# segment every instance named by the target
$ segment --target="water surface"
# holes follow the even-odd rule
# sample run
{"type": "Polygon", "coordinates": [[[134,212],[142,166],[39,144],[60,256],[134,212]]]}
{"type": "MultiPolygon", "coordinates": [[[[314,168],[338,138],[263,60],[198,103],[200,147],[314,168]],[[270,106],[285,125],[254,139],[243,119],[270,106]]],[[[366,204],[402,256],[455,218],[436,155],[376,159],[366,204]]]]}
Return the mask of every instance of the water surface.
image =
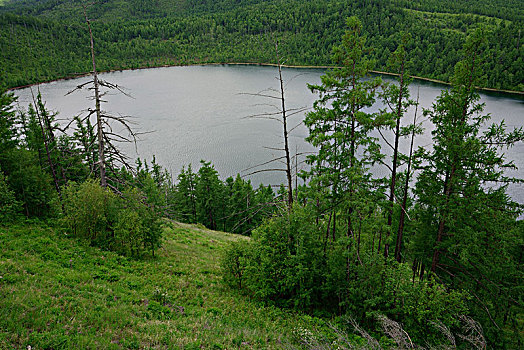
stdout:
{"type": "MultiPolygon", "coordinates": [[[[222,177],[233,176],[239,173],[246,174],[265,167],[251,168],[277,157],[283,153],[268,148],[283,148],[281,123],[267,119],[248,118],[254,115],[264,113],[276,113],[279,100],[249,95],[258,93],[278,95],[277,68],[257,66],[190,66],[148,69],[107,73],[101,74],[99,78],[124,87],[133,98],[117,93],[113,93],[105,97],[104,109],[115,115],[131,116],[137,130],[148,133],[141,136],[137,146],[122,143],[121,147],[133,160],[138,157],[150,160],[154,154],[158,162],[176,177],[182,167],[191,164],[197,169],[201,159],[211,161],[222,177]]],[[[39,88],[48,108],[58,112],[61,120],[83,113],[94,105],[87,91],[79,91],[65,97],[66,93],[90,78],[81,78],[41,84],[39,88]]],[[[287,109],[306,107],[310,108],[317,97],[308,90],[307,84],[318,84],[324,71],[319,69],[283,69],[287,109]]],[[[490,113],[494,122],[504,120],[509,128],[524,126],[524,99],[505,95],[482,93],[481,102],[485,103],[485,113],[490,113]]],[[[410,87],[412,97],[419,95],[419,114],[422,108],[430,108],[435,99],[446,86],[438,84],[416,81],[410,87]]],[[[291,153],[305,153],[315,150],[303,140],[307,135],[307,130],[301,123],[304,117],[303,112],[290,118],[291,127],[297,126],[290,135],[291,153]]],[[[276,185],[285,182],[284,172],[262,172],[248,176],[256,186],[261,183],[276,185]]],[[[521,170],[510,174],[524,179],[524,143],[504,151],[521,170]]],[[[432,124],[425,120],[426,133],[416,138],[416,145],[430,148],[432,124]]],[[[512,185],[508,191],[519,203],[524,203],[524,185],[512,185]]],[[[31,100],[31,94],[29,88],[15,91],[19,98],[20,107],[27,107],[31,100]]],[[[282,164],[274,162],[264,168],[283,168],[282,164]]],[[[400,147],[406,151],[410,141],[404,140],[400,147]]],[[[410,110],[407,120],[411,121],[414,110],[410,110]]],[[[301,155],[297,169],[303,167],[301,155]]],[[[377,168],[376,173],[384,172],[377,168]]]]}

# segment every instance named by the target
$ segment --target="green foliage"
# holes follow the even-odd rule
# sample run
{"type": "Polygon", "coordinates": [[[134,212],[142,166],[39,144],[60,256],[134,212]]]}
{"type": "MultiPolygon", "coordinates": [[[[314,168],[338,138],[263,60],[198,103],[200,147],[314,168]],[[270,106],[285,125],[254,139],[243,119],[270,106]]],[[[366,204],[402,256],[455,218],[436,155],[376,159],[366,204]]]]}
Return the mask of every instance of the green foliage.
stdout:
{"type": "Polygon", "coordinates": [[[243,347],[242,341],[257,349],[277,349],[292,341],[291,333],[295,327],[311,328],[313,323],[309,318],[297,318],[296,313],[263,306],[235,292],[225,290],[221,281],[218,257],[229,242],[243,237],[182,225],[174,224],[164,229],[164,245],[155,259],[129,259],[116,253],[87,246],[77,239],[65,236],[63,230],[46,228],[41,225],[14,225],[0,228],[0,349],[20,348],[25,349],[63,348],[76,349],[99,348],[107,349],[120,348],[194,348],[194,343],[200,343],[198,347],[231,349],[243,347]]]}
{"type": "MultiPolygon", "coordinates": [[[[224,282],[270,304],[329,314],[346,312],[374,331],[382,314],[404,325],[415,341],[443,344],[431,321],[453,330],[459,325],[458,315],[469,313],[482,323],[492,347],[522,348],[522,259],[524,226],[517,219],[521,209],[505,194],[507,183],[520,181],[506,177],[504,171],[515,167],[500,151],[524,139],[522,128],[506,133],[504,123],[487,127],[474,85],[522,89],[522,46],[519,41],[522,16],[509,12],[504,14],[479,0],[475,9],[462,0],[452,3],[433,0],[411,2],[326,1],[243,1],[235,11],[213,11],[230,7],[233,1],[186,3],[189,9],[209,11],[210,15],[170,18],[152,2],[129,1],[130,18],[148,14],[147,19],[107,20],[121,3],[105,1],[94,26],[102,69],[213,61],[271,62],[272,42],[264,32],[273,30],[291,64],[327,64],[330,47],[342,36],[342,43],[333,50],[336,67],[323,77],[320,85],[312,87],[320,96],[305,121],[311,133],[308,139],[319,151],[311,157],[310,184],[299,192],[300,204],[276,217],[279,207],[273,189],[261,186],[257,189],[239,176],[222,181],[211,163],[202,161],[198,172],[182,169],[175,185],[153,158],[151,165],[139,162],[136,176],[127,170],[110,170],[129,185],[115,184],[115,193],[103,189],[93,180],[82,182],[96,167],[98,155],[92,146],[95,138],[91,124],[78,118],[75,135],[55,137],[54,114],[48,112],[39,96],[27,114],[13,112],[13,95],[0,94],[0,222],[12,221],[21,208],[29,218],[56,215],[58,186],[74,179],[64,190],[62,223],[68,232],[94,245],[136,258],[161,247],[163,229],[171,232],[169,244],[184,247],[177,252],[177,264],[166,263],[163,267],[168,279],[160,278],[154,291],[143,289],[151,283],[126,273],[130,264],[141,271],[144,266],[109,253],[89,264],[98,266],[88,275],[69,274],[76,261],[49,238],[31,236],[22,255],[40,263],[24,271],[9,248],[2,251],[0,283],[13,288],[43,266],[60,266],[60,271],[49,285],[71,285],[70,276],[86,285],[106,282],[95,313],[118,303],[125,293],[114,292],[107,284],[142,292],[129,301],[133,322],[119,325],[122,330],[141,319],[169,325],[190,306],[199,322],[217,322],[225,313],[215,306],[207,307],[216,258],[201,264],[202,252],[221,257],[224,282]],[[384,158],[373,132],[379,127],[395,127],[397,135],[411,131],[397,123],[409,100],[394,112],[368,113],[380,87],[387,103],[394,104],[407,90],[364,78],[373,65],[383,70],[388,60],[402,57],[413,58],[405,64],[411,73],[452,81],[452,89],[443,92],[425,114],[435,125],[432,150],[421,150],[414,205],[402,209],[411,218],[406,228],[407,243],[404,256],[414,267],[383,258],[382,245],[391,243],[391,222],[399,217],[400,208],[385,203],[385,184],[371,175],[370,167],[384,158]],[[221,255],[216,240],[205,239],[205,227],[251,235],[253,239],[234,242],[221,255]],[[196,232],[161,225],[161,215],[201,224],[196,232]],[[348,18],[345,35],[343,19],[349,14],[364,14],[365,26],[355,17],[348,18]],[[466,32],[472,33],[461,54],[457,53],[466,32]],[[414,40],[407,41],[401,31],[410,32],[414,40]],[[195,265],[203,274],[194,276],[195,265]],[[430,280],[424,271],[431,266],[430,280]],[[187,288],[192,293],[179,298],[187,288]]],[[[91,70],[82,48],[87,41],[84,26],[0,13],[2,88],[91,70]]],[[[23,338],[42,347],[100,347],[88,340],[67,337],[71,329],[56,328],[40,335],[39,330],[61,323],[65,307],[46,308],[49,322],[35,316],[22,302],[12,300],[0,320],[22,318],[31,330],[23,338]]],[[[34,13],[55,17],[67,3],[57,1],[38,4],[34,13]]],[[[124,334],[120,346],[139,347],[146,344],[134,334],[124,334]]],[[[227,345],[240,347],[246,337],[242,329],[228,339],[227,345]]],[[[194,347],[214,343],[192,337],[183,346],[194,347]]],[[[15,320],[1,328],[19,335],[15,320]]],[[[19,339],[0,333],[0,346],[5,338],[25,347],[19,339]]],[[[264,347],[266,340],[255,339],[253,346],[264,347]]],[[[167,253],[163,250],[156,259],[163,262],[167,253]]]]}
{"type": "Polygon", "coordinates": [[[118,218],[117,211],[117,198],[113,193],[101,187],[95,180],[90,179],[81,184],[69,183],[63,192],[64,200],[64,217],[62,221],[67,230],[74,235],[88,240],[96,245],[100,245],[109,247],[114,236],[113,227],[118,218]]]}
{"type": "Polygon", "coordinates": [[[15,194],[17,200],[21,202],[24,208],[24,213],[30,217],[43,217],[55,215],[56,192],[52,185],[52,178],[39,165],[36,155],[32,152],[22,149],[17,148],[3,154],[4,160],[2,167],[7,177],[7,182],[9,186],[15,194]]]}
{"type": "Polygon", "coordinates": [[[125,191],[122,198],[117,197],[114,193],[101,187],[95,180],[88,180],[82,184],[69,183],[64,192],[64,216],[61,221],[66,229],[74,235],[88,240],[92,244],[119,252],[121,254],[134,257],[140,257],[148,250],[154,257],[154,251],[161,246],[162,232],[160,218],[153,208],[145,202],[143,193],[135,188],[125,191]]]}
{"type": "Polygon", "coordinates": [[[201,161],[201,166],[198,172],[198,180],[195,187],[196,207],[197,220],[202,223],[207,227],[215,230],[219,227],[220,221],[223,215],[221,199],[223,198],[223,185],[218,176],[218,172],[214,168],[209,162],[201,161]]]}
{"type": "MultiPolygon", "coordinates": [[[[400,210],[384,204],[384,187],[379,179],[374,179],[368,169],[384,157],[371,133],[377,126],[394,127],[398,136],[417,129],[416,125],[402,129],[395,123],[410,102],[408,92],[392,86],[384,87],[382,97],[391,100],[390,106],[402,101],[395,111],[385,111],[380,114],[367,114],[361,109],[374,105],[378,83],[362,79],[370,63],[364,56],[364,40],[360,35],[362,28],[357,19],[348,20],[348,31],[343,38],[343,44],[334,51],[343,66],[323,76],[321,85],[313,87],[320,96],[305,121],[310,130],[309,141],[318,148],[318,153],[311,156],[311,181],[300,195],[302,206],[295,206],[291,212],[267,221],[254,231],[251,241],[244,246],[231,246],[223,262],[225,280],[258,299],[277,305],[321,312],[347,313],[368,329],[378,330],[382,315],[392,322],[400,322],[415,342],[437,345],[446,343],[445,334],[457,333],[466,314],[481,322],[490,345],[517,349],[522,343],[518,328],[522,318],[521,300],[519,296],[522,255],[515,252],[522,247],[522,225],[516,220],[520,207],[509,200],[505,192],[507,183],[520,181],[503,175],[505,169],[514,169],[513,163],[505,159],[500,150],[524,139],[521,128],[506,133],[504,124],[482,127],[489,117],[481,115],[482,105],[477,105],[478,95],[473,87],[482,73],[477,69],[485,52],[485,39],[482,31],[478,31],[466,42],[463,61],[457,65],[453,88],[442,93],[431,110],[425,112],[435,125],[433,149],[418,151],[420,171],[415,190],[417,201],[406,198],[406,207],[402,209],[410,219],[406,227],[407,244],[404,256],[411,260],[413,267],[387,258],[382,249],[383,245],[392,243],[390,221],[398,220],[400,210]],[[431,274],[424,273],[431,265],[431,274]]],[[[397,50],[393,56],[406,54],[397,50]]]]}
{"type": "MultiPolygon", "coordinates": [[[[491,59],[483,64],[487,79],[479,83],[486,87],[522,90],[524,78],[522,68],[524,48],[519,38],[523,20],[521,3],[515,0],[510,2],[480,0],[474,2],[424,0],[414,3],[406,0],[392,2],[378,1],[289,0],[285,1],[269,0],[185,2],[177,1],[175,6],[166,6],[166,0],[151,3],[137,2],[106,1],[89,8],[89,17],[102,20],[93,23],[97,49],[97,65],[103,70],[210,62],[245,62],[262,63],[273,62],[273,41],[264,33],[275,32],[281,44],[280,51],[286,55],[288,65],[331,65],[330,49],[343,34],[346,18],[356,15],[364,21],[364,32],[369,46],[374,48],[369,55],[377,61],[376,69],[383,71],[387,69],[388,59],[400,40],[400,31],[412,33],[413,40],[407,48],[411,53],[411,72],[418,76],[448,81],[453,74],[452,68],[460,59],[458,53],[466,34],[481,26],[488,28],[486,35],[489,44],[487,50],[491,59]]],[[[90,71],[87,33],[82,22],[82,10],[78,2],[47,2],[41,7],[33,4],[24,10],[13,6],[0,12],[0,43],[4,50],[0,55],[0,69],[5,77],[4,85],[9,87],[26,85],[31,82],[44,81],[90,71]],[[61,21],[67,14],[67,24],[61,21]],[[14,10],[18,15],[7,13],[14,10]]]]}
{"type": "Polygon", "coordinates": [[[20,213],[22,208],[21,203],[17,201],[14,193],[9,187],[6,181],[3,173],[0,168],[0,224],[8,223],[14,221],[19,213],[20,213]]]}
{"type": "Polygon", "coordinates": [[[417,232],[412,242],[412,250],[415,257],[428,266],[445,283],[456,288],[466,288],[476,297],[470,301],[470,308],[476,311],[475,318],[482,322],[489,340],[494,344],[510,348],[523,343],[514,322],[508,322],[508,314],[518,315],[514,275],[522,272],[518,267],[521,257],[513,254],[509,246],[519,241],[518,233],[509,227],[515,227],[520,210],[518,205],[510,200],[505,192],[507,184],[521,181],[504,175],[505,170],[514,168],[513,162],[505,158],[502,150],[524,140],[524,133],[521,127],[507,132],[504,123],[488,126],[489,115],[482,115],[483,105],[478,103],[479,97],[474,88],[477,80],[483,74],[478,64],[484,57],[485,38],[480,30],[469,37],[464,46],[464,59],[455,66],[454,84],[451,90],[443,91],[431,109],[424,112],[434,124],[432,151],[420,151],[424,161],[422,171],[417,180],[415,191],[416,195],[417,232]],[[505,277],[496,274],[501,256],[510,266],[505,277]],[[499,330],[499,323],[513,329],[513,335],[509,337],[499,330]],[[489,280],[488,285],[480,281],[489,280]]]}
{"type": "Polygon", "coordinates": [[[249,254],[249,250],[251,246],[248,241],[242,240],[238,240],[230,243],[223,253],[221,262],[221,266],[225,283],[232,287],[242,289],[245,271],[249,260],[246,260],[249,254]]]}
{"type": "Polygon", "coordinates": [[[171,217],[184,222],[202,224],[206,227],[246,235],[250,235],[253,229],[260,225],[263,219],[271,216],[276,207],[274,193],[270,186],[260,185],[258,189],[254,190],[250,181],[243,180],[238,174],[234,180],[231,176],[223,182],[210,162],[201,161],[201,166],[197,173],[193,172],[191,165],[182,169],[177,178],[177,183],[167,190],[167,200],[171,217]]]}
{"type": "Polygon", "coordinates": [[[192,170],[191,165],[188,165],[187,170],[183,167],[177,178],[176,190],[173,196],[173,199],[175,203],[175,218],[184,222],[190,222],[197,223],[196,208],[196,199],[195,195],[196,187],[196,174],[192,170]]]}
{"type": "Polygon", "coordinates": [[[124,255],[133,256],[138,256],[142,246],[142,222],[138,213],[132,210],[122,210],[119,214],[114,229],[115,240],[114,247],[116,251],[124,255]]]}
{"type": "MultiPolygon", "coordinates": [[[[0,157],[8,150],[13,148],[16,144],[16,124],[17,122],[15,113],[13,109],[13,105],[16,100],[15,96],[11,93],[7,93],[2,90],[0,85],[0,157]]],[[[0,158],[0,162],[3,160],[0,158]]]]}
{"type": "Polygon", "coordinates": [[[442,341],[438,329],[433,328],[430,322],[440,322],[450,328],[458,325],[458,316],[469,313],[465,302],[468,298],[467,293],[459,291],[448,291],[441,283],[413,282],[411,268],[405,264],[398,264],[390,259],[386,265],[381,254],[363,254],[360,261],[346,266],[347,258],[353,254],[347,252],[347,242],[341,239],[333,249],[324,250],[321,240],[323,233],[312,218],[311,212],[296,205],[290,214],[270,219],[254,231],[251,241],[233,242],[224,253],[222,261],[223,276],[226,283],[236,288],[240,288],[256,298],[278,305],[306,310],[341,311],[350,315],[368,327],[374,327],[377,315],[385,315],[403,324],[414,340],[437,344],[442,341]]]}
{"type": "Polygon", "coordinates": [[[115,242],[117,246],[117,251],[122,251],[125,255],[129,255],[138,257],[142,255],[142,251],[149,250],[153,256],[156,249],[161,246],[162,234],[160,216],[153,206],[144,200],[150,197],[144,197],[144,194],[137,189],[133,188],[124,192],[122,203],[123,209],[119,209],[118,219],[115,225],[115,242]]]}
{"type": "MultiPolygon", "coordinates": [[[[319,307],[323,303],[321,299],[323,253],[319,238],[320,232],[308,212],[297,206],[292,212],[281,217],[274,217],[266,222],[254,231],[251,246],[243,256],[247,256],[243,276],[245,289],[257,298],[272,301],[278,305],[302,308],[319,307]]],[[[227,274],[233,274],[235,265],[230,264],[227,274]]]]}

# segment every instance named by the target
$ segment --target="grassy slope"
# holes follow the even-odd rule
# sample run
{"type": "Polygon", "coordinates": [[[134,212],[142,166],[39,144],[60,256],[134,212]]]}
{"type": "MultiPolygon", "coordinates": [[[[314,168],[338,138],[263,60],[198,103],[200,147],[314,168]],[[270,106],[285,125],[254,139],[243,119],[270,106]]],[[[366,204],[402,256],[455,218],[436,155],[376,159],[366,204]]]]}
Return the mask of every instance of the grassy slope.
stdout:
{"type": "Polygon", "coordinates": [[[297,327],[309,327],[313,319],[255,303],[222,285],[219,268],[220,252],[229,240],[245,239],[234,235],[206,230],[180,224],[174,224],[166,229],[165,242],[156,259],[138,261],[127,259],[112,253],[83,245],[75,239],[68,238],[53,229],[34,224],[0,229],[0,348],[60,348],[180,348],[191,349],[210,348],[214,349],[231,348],[284,348],[297,327]]]}

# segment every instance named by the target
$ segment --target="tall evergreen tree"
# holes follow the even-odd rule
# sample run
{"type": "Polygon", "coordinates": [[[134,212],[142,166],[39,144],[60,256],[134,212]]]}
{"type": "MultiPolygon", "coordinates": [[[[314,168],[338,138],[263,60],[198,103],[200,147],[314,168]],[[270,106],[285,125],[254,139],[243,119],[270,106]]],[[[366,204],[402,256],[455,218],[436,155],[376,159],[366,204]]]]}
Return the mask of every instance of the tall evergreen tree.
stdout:
{"type": "MultiPolygon", "coordinates": [[[[384,256],[387,258],[389,254],[389,234],[393,232],[393,219],[395,204],[397,201],[396,194],[397,184],[402,155],[399,150],[399,145],[401,137],[411,133],[409,128],[401,127],[403,118],[408,108],[415,103],[410,99],[409,86],[411,79],[407,71],[408,60],[406,48],[410,40],[410,35],[404,32],[401,36],[401,42],[395,51],[391,54],[390,61],[390,69],[398,74],[398,85],[394,84],[385,84],[381,96],[386,107],[383,113],[389,113],[393,124],[389,126],[393,132],[393,142],[386,141],[391,148],[392,155],[390,164],[386,164],[391,172],[391,176],[389,180],[389,193],[387,213],[387,224],[389,228],[384,246],[384,256]]],[[[403,225],[399,224],[395,248],[395,259],[400,262],[400,250],[402,238],[403,225]]],[[[398,221],[402,221],[406,210],[405,205],[401,205],[400,212],[401,219],[398,221]]]]}
{"type": "Polygon", "coordinates": [[[181,221],[193,223],[197,223],[196,198],[196,189],[197,175],[192,170],[191,164],[186,168],[188,169],[183,168],[177,178],[176,191],[174,196],[176,217],[181,221]]]}
{"type": "MultiPolygon", "coordinates": [[[[503,171],[514,168],[513,162],[505,159],[502,148],[509,147],[524,139],[524,133],[521,128],[506,133],[504,122],[488,126],[489,115],[482,115],[483,105],[478,102],[479,96],[475,89],[476,80],[482,76],[478,66],[484,49],[484,33],[479,30],[468,37],[464,49],[464,58],[456,65],[452,89],[443,91],[431,108],[426,114],[434,125],[432,150],[423,152],[424,163],[416,185],[419,225],[414,247],[430,267],[431,272],[447,283],[460,288],[466,287],[474,296],[474,304],[486,314],[487,326],[501,327],[505,317],[502,312],[508,312],[516,301],[515,291],[504,288],[507,281],[491,272],[498,270],[496,264],[501,256],[518,265],[515,257],[508,249],[508,242],[514,242],[520,234],[514,228],[518,214],[517,205],[510,200],[505,191],[508,183],[519,181],[506,176],[503,171]]],[[[490,333],[488,338],[500,340],[500,335],[490,333]]]]}
{"type": "Polygon", "coordinates": [[[354,237],[355,225],[352,221],[357,217],[361,218],[367,214],[360,215],[356,213],[362,201],[370,196],[373,182],[369,167],[383,157],[376,138],[371,135],[371,131],[386,122],[380,114],[369,113],[364,110],[373,105],[376,98],[376,92],[382,81],[378,78],[364,80],[373,64],[366,57],[365,39],[362,35],[362,24],[355,16],[347,20],[347,29],[340,46],[334,49],[334,60],[343,67],[331,70],[321,78],[321,85],[310,87],[312,91],[319,93],[319,98],[314,104],[314,110],[306,115],[305,124],[309,130],[309,135],[306,140],[319,149],[318,153],[308,157],[312,170],[311,187],[329,188],[326,211],[330,212],[331,231],[332,239],[336,241],[337,227],[337,214],[341,213],[346,223],[345,237],[354,237]]]}
{"type": "Polygon", "coordinates": [[[218,176],[218,173],[210,163],[202,160],[201,162],[201,166],[198,172],[198,176],[195,189],[196,205],[197,221],[202,223],[207,227],[214,230],[218,228],[223,218],[223,208],[222,201],[224,190],[223,185],[218,176]]]}
{"type": "Polygon", "coordinates": [[[0,164],[1,164],[3,155],[7,151],[15,147],[17,143],[16,122],[16,114],[13,109],[13,105],[16,100],[15,96],[11,93],[0,91],[0,164]]]}

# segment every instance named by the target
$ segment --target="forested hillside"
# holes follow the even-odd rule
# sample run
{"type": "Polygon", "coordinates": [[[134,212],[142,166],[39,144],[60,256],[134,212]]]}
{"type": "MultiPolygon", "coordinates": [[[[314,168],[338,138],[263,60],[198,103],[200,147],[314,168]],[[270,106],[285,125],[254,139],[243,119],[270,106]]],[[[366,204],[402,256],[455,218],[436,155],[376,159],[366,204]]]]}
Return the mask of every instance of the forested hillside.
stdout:
{"type": "MultiPolygon", "coordinates": [[[[92,22],[99,66],[103,70],[214,62],[238,62],[273,63],[271,32],[279,39],[282,53],[288,65],[331,65],[331,47],[343,33],[345,18],[354,15],[362,18],[368,43],[373,49],[370,54],[375,61],[374,70],[388,71],[387,59],[398,43],[402,31],[410,33],[413,39],[409,45],[409,64],[413,75],[448,81],[453,73],[452,68],[459,59],[458,53],[467,33],[482,25],[488,42],[486,59],[483,63],[484,78],[478,81],[480,86],[523,91],[524,44],[520,39],[524,13],[522,2],[498,2],[476,1],[474,6],[468,1],[445,1],[393,2],[380,0],[370,1],[299,1],[284,1],[199,2],[163,1],[98,2],[88,9],[89,16],[99,21],[92,22]]],[[[0,43],[3,49],[0,58],[3,86],[12,87],[69,76],[89,71],[88,39],[80,1],[17,1],[2,9],[0,43]]]]}

